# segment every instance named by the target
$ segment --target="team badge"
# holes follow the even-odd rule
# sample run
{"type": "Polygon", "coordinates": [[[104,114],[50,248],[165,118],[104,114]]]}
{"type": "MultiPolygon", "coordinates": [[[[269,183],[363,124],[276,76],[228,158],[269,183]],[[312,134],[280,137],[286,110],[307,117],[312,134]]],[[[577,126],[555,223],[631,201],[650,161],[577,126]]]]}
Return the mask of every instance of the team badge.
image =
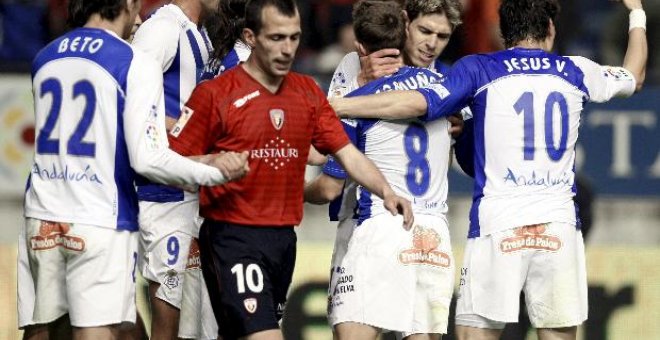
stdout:
{"type": "Polygon", "coordinates": [[[179,276],[176,270],[172,269],[171,269],[166,272],[167,277],[165,278],[164,285],[170,289],[173,289],[179,286],[179,276]]]}
{"type": "Polygon", "coordinates": [[[281,109],[271,109],[269,113],[271,121],[271,122],[276,130],[281,130],[282,127],[284,123],[284,111],[281,109]]]}
{"type": "Polygon", "coordinates": [[[257,300],[254,298],[249,298],[244,300],[244,306],[249,313],[252,314],[256,312],[257,308],[257,300]]]}

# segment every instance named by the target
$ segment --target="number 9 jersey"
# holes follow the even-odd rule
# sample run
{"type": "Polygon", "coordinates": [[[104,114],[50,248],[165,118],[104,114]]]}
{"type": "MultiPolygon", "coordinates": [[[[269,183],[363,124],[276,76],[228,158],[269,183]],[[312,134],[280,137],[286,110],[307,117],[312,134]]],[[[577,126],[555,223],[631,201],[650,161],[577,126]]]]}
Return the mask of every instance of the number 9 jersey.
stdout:
{"type": "Polygon", "coordinates": [[[425,119],[434,120],[469,104],[474,117],[474,142],[473,159],[475,171],[474,193],[469,237],[477,237],[520,226],[552,222],[576,224],[576,212],[573,200],[575,192],[575,150],[582,110],[587,101],[604,102],[615,96],[629,96],[635,91],[635,80],[631,73],[621,67],[603,67],[585,58],[560,56],[537,49],[513,48],[491,54],[468,56],[456,63],[442,81],[419,91],[426,97],[428,108],[425,119]]]}

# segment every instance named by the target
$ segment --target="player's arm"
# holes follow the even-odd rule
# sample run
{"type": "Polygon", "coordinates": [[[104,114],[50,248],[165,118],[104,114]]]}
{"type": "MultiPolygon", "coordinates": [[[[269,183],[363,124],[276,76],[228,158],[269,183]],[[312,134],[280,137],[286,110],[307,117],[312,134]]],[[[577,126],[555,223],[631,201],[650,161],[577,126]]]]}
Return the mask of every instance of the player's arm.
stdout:
{"type": "Polygon", "coordinates": [[[363,118],[377,118],[389,120],[411,118],[421,116],[426,113],[428,106],[424,96],[420,93],[416,91],[390,91],[372,95],[352,97],[350,98],[331,98],[330,102],[333,108],[340,117],[363,118]]]}
{"type": "Polygon", "coordinates": [[[224,154],[211,161],[212,166],[197,162],[182,156],[169,149],[164,121],[164,111],[162,74],[157,65],[145,55],[137,52],[128,75],[125,108],[123,118],[126,144],[129,158],[132,166],[135,171],[155,182],[174,185],[215,185],[224,183],[228,180],[242,176],[245,172],[246,155],[231,153],[224,154]]]}
{"type": "Polygon", "coordinates": [[[341,194],[344,187],[345,179],[333,177],[324,173],[322,173],[310,182],[305,185],[304,192],[304,201],[313,204],[325,204],[331,202],[341,194]]]}
{"type": "Polygon", "coordinates": [[[307,163],[309,165],[316,166],[320,166],[326,163],[327,159],[325,155],[322,154],[312,146],[310,146],[307,163]]]}
{"type": "Polygon", "coordinates": [[[333,155],[351,177],[359,184],[375,195],[383,199],[385,208],[394,215],[398,213],[402,214],[404,219],[404,226],[408,229],[411,227],[413,222],[412,209],[409,201],[396,195],[381,173],[372,162],[353,145],[349,143],[334,154],[333,155]]]}
{"type": "Polygon", "coordinates": [[[428,121],[445,117],[461,110],[467,106],[475,91],[476,82],[473,80],[474,66],[479,61],[474,58],[466,57],[455,64],[440,82],[434,82],[416,90],[383,92],[373,95],[344,98],[331,98],[331,105],[340,117],[363,118],[373,118],[390,120],[419,117],[428,121]]]}
{"type": "Polygon", "coordinates": [[[150,19],[145,21],[136,32],[131,45],[146,53],[157,61],[160,66],[162,72],[169,68],[177,53],[179,34],[178,32],[179,28],[169,20],[160,17],[150,19]]]}
{"type": "MultiPolygon", "coordinates": [[[[334,157],[329,156],[327,161],[323,167],[322,173],[313,180],[305,185],[304,194],[304,201],[314,204],[325,204],[331,202],[343,192],[345,181],[348,175],[342,166],[337,161],[334,157]]],[[[345,131],[354,144],[353,136],[355,132],[355,128],[352,126],[344,124],[345,131]]]]}
{"type": "Polygon", "coordinates": [[[629,38],[626,52],[623,63],[623,67],[632,73],[636,81],[636,91],[640,90],[645,79],[647,59],[648,59],[648,48],[646,32],[646,16],[643,10],[641,0],[623,0],[624,5],[630,10],[629,38]]]}

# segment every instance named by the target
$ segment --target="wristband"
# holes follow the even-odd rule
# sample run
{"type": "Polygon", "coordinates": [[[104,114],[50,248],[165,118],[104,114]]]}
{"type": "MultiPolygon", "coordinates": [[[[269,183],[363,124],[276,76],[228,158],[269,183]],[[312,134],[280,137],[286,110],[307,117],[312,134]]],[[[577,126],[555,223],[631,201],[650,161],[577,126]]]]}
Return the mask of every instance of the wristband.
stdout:
{"type": "Polygon", "coordinates": [[[646,30],[646,15],[644,10],[642,9],[635,9],[630,12],[629,17],[629,31],[633,30],[635,28],[641,28],[645,30],[646,30]]]}

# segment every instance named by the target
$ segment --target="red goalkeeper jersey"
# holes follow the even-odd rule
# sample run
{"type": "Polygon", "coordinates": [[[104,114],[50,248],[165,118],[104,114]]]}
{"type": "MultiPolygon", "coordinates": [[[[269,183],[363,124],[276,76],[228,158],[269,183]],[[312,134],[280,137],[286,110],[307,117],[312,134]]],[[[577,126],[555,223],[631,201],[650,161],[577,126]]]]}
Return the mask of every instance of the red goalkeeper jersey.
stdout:
{"type": "Polygon", "coordinates": [[[178,121],[171,131],[169,138],[172,149],[183,155],[199,155],[224,151],[249,151],[250,172],[243,179],[214,187],[204,187],[200,189],[200,215],[214,220],[246,225],[265,226],[289,226],[299,224],[302,218],[304,174],[310,144],[324,154],[335,153],[350,142],[341,124],[322,92],[310,77],[291,72],[284,79],[276,93],[272,93],[249,75],[240,65],[215,79],[201,83],[193,92],[178,121]]]}

